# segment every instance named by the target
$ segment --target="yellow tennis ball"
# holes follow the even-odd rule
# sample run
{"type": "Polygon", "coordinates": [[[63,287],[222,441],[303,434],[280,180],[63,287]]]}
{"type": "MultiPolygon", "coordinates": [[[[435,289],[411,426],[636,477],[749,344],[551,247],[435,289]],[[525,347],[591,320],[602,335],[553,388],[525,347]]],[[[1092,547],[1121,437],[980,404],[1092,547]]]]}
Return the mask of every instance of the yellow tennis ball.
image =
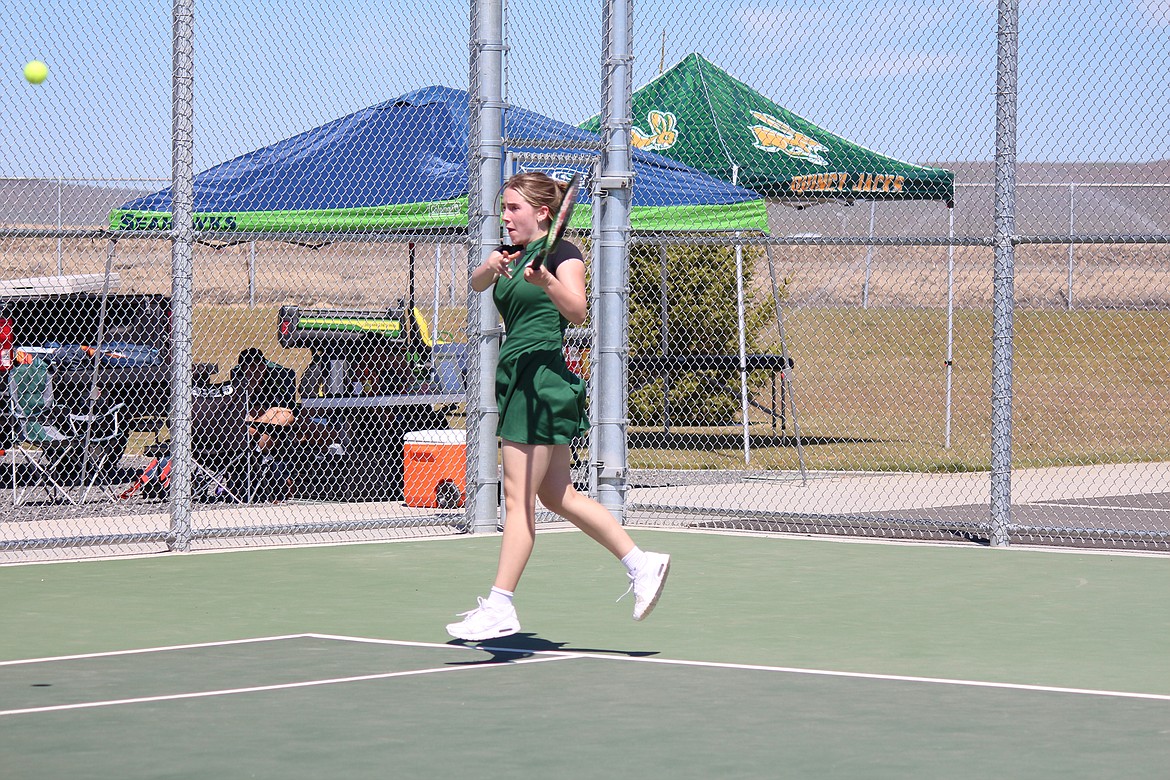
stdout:
{"type": "Polygon", "coordinates": [[[47,77],[48,73],[48,69],[45,63],[39,60],[34,60],[27,63],[24,67],[23,73],[27,81],[32,84],[41,84],[47,77]]]}

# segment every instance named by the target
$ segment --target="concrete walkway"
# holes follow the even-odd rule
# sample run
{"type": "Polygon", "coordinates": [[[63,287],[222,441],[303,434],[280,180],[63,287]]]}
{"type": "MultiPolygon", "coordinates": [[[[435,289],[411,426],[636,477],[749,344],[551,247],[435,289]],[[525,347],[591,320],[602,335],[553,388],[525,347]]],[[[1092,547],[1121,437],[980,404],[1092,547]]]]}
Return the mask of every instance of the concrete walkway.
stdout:
{"type": "MultiPolygon", "coordinates": [[[[774,512],[817,515],[843,514],[848,515],[985,504],[990,502],[991,478],[989,472],[947,474],[895,473],[812,474],[806,484],[790,473],[775,479],[752,477],[727,482],[632,489],[627,496],[630,507],[681,507],[695,510],[774,512]]],[[[1170,463],[1141,463],[1131,464],[1019,469],[1012,473],[1012,505],[1052,501],[1170,492],[1170,463]]]]}
{"type": "MultiPolygon", "coordinates": [[[[757,514],[820,516],[896,515],[915,509],[920,516],[946,516],[949,508],[989,507],[990,473],[949,474],[889,473],[811,473],[807,483],[790,472],[708,472],[702,475],[681,471],[655,473],[655,487],[635,487],[628,492],[628,506],[632,515],[649,516],[681,512],[731,516],[757,514]]],[[[332,503],[289,502],[285,504],[197,506],[192,523],[203,538],[193,540],[191,549],[217,549],[302,543],[331,543],[442,535],[459,531],[463,512],[407,507],[400,502],[332,503]]],[[[0,563],[112,555],[166,552],[171,519],[160,503],[158,512],[115,515],[91,515],[83,506],[52,518],[0,521],[0,563]]],[[[1012,480],[1013,517],[1022,517],[1031,506],[1044,502],[1088,502],[1108,497],[1149,496],[1153,505],[1134,528],[1170,529],[1170,463],[1126,464],[1015,470],[1012,480]]]]}

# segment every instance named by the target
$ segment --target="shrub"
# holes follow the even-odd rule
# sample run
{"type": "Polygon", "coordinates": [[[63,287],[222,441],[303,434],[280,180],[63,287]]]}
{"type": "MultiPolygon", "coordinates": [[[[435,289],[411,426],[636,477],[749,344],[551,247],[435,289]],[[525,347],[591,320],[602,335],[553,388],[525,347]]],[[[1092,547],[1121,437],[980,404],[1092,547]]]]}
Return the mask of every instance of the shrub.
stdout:
{"type": "MultiPolygon", "coordinates": [[[[628,342],[631,355],[738,354],[738,325],[734,247],[676,246],[662,248],[640,244],[631,248],[628,286],[629,292],[628,342]]],[[[738,377],[733,373],[704,371],[674,373],[669,391],[669,423],[682,426],[710,426],[732,424],[740,407],[738,377]]],[[[748,352],[760,351],[760,335],[770,324],[774,330],[776,303],[770,291],[760,299],[753,291],[752,271],[764,250],[750,247],[743,249],[745,305],[745,343],[748,352]]],[[[655,372],[629,372],[629,414],[631,425],[664,425],[663,378],[655,372]]],[[[765,380],[761,371],[749,375],[749,388],[759,388],[765,380]]]]}

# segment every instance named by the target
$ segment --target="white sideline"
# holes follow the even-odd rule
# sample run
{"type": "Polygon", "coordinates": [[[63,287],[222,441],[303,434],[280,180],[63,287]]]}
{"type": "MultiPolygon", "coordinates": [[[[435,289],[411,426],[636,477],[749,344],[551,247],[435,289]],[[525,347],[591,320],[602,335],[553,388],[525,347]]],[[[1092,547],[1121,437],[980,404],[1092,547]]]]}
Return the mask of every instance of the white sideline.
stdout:
{"type": "MultiPolygon", "coordinates": [[[[586,658],[630,662],[781,673],[906,682],[1057,693],[1170,701],[1170,694],[1158,694],[999,682],[827,670],[793,667],[627,656],[623,655],[572,651],[530,650],[516,648],[496,647],[481,644],[465,647],[486,651],[566,658],[586,658]]],[[[342,641],[427,646],[418,643],[324,634],[307,634],[316,638],[342,641]]],[[[451,645],[433,645],[439,647],[454,647],[451,645]]]]}
{"type": "Polygon", "coordinates": [[[403,671],[258,686],[121,699],[67,704],[8,710],[0,710],[0,717],[7,716],[76,710],[123,705],[203,698],[312,687],[337,684],[368,681],[449,672],[491,668],[569,659],[574,656],[560,656],[520,659],[504,664],[488,664],[476,666],[446,666],[403,671]]]}
{"type": "Polygon", "coordinates": [[[230,640],[224,640],[211,642],[122,650],[37,658],[0,661],[0,666],[11,666],[29,664],[119,656],[202,648],[277,641],[302,638],[310,636],[306,634],[293,634],[230,640]]]}
{"type": "Polygon", "coordinates": [[[454,650],[468,650],[531,656],[502,664],[490,664],[467,666],[449,666],[268,685],[56,705],[6,710],[0,710],[0,717],[6,716],[75,710],[124,705],[233,695],[405,677],[454,671],[560,660],[586,659],[735,670],[916,683],[1144,700],[1170,701],[1170,694],[1160,694],[945,678],[840,671],[794,667],[627,656],[623,655],[565,650],[537,650],[491,646],[425,642],[317,633],[303,633],[211,642],[5,661],[0,662],[0,667],[119,656],[298,639],[315,639],[331,641],[454,650]]]}

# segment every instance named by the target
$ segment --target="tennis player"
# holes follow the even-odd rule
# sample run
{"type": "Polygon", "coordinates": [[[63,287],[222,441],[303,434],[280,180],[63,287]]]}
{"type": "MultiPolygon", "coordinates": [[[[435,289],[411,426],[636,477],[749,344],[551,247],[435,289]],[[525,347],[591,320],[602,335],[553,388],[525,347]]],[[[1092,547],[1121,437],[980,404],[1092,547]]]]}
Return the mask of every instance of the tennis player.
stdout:
{"type": "Polygon", "coordinates": [[[566,367],[562,349],[564,331],[570,322],[579,326],[586,318],[585,268],[580,248],[563,239],[539,269],[529,267],[534,257],[544,247],[553,218],[562,202],[566,186],[543,174],[530,172],[510,177],[503,191],[502,220],[515,251],[495,251],[472,273],[471,285],[479,293],[491,288],[507,334],[499,353],[496,386],[499,421],[497,433],[501,438],[506,517],[495,582],[487,598],[478,597],[478,607],[461,615],[463,620],[445,627],[451,636],[470,641],[492,639],[521,631],[512,599],[535,543],[535,499],[568,520],[622,561],[627,570],[634,598],[633,619],[643,620],[655,608],[670,569],[670,555],[640,550],[614,516],[600,504],[575,490],[570,473],[570,442],[587,430],[585,382],[566,367]]]}

